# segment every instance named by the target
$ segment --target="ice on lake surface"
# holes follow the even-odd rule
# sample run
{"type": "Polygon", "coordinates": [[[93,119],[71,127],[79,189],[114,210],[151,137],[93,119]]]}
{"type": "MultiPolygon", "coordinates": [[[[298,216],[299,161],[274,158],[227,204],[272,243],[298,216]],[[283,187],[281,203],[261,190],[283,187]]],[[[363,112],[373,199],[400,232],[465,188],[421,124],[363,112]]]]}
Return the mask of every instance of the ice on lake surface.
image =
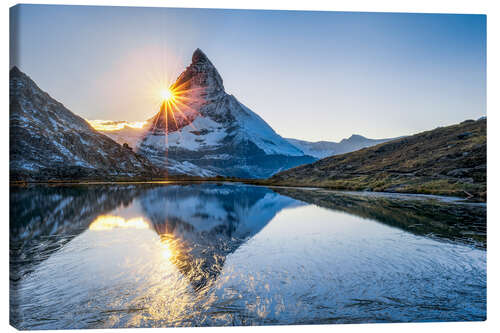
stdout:
{"type": "Polygon", "coordinates": [[[474,321],[486,319],[486,205],[443,201],[438,198],[378,196],[317,190],[270,188],[245,185],[205,183],[200,184],[83,185],[11,187],[10,256],[10,319],[13,326],[22,329],[40,329],[298,324],[440,321],[474,321]]]}

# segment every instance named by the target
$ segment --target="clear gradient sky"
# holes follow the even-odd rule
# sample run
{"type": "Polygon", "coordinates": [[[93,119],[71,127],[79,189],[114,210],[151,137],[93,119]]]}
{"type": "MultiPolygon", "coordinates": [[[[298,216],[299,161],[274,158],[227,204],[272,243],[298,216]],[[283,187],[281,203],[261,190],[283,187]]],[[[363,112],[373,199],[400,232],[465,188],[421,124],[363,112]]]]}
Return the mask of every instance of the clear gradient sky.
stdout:
{"type": "Polygon", "coordinates": [[[199,46],[214,64],[223,78],[226,91],[262,117],[282,136],[308,140],[338,140],[356,133],[372,138],[392,137],[410,134],[486,115],[486,15],[360,13],[153,8],[22,5],[11,10],[11,29],[18,38],[11,38],[11,65],[16,65],[46,91],[74,112],[87,119],[143,121],[157,112],[155,106],[162,80],[173,80],[190,62],[192,52],[199,46]]]}

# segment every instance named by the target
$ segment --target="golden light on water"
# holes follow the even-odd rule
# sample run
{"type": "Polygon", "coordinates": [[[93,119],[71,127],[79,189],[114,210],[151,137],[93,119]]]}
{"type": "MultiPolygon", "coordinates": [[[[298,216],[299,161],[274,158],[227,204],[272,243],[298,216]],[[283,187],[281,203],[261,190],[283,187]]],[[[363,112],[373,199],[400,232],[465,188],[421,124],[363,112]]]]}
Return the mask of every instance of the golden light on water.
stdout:
{"type": "MultiPolygon", "coordinates": [[[[120,216],[110,215],[101,215],[94,220],[89,226],[89,230],[96,231],[104,231],[116,229],[150,229],[151,227],[149,223],[142,217],[135,217],[130,219],[126,219],[120,216]]],[[[160,249],[162,257],[167,260],[174,260],[174,255],[176,243],[176,239],[172,235],[162,234],[160,237],[160,249]]]]}
{"type": "Polygon", "coordinates": [[[132,218],[127,220],[122,217],[118,216],[108,215],[101,215],[94,220],[89,226],[89,230],[110,230],[119,228],[126,229],[145,229],[149,228],[149,224],[141,217],[132,218]]]}
{"type": "Polygon", "coordinates": [[[166,233],[162,233],[164,234],[160,234],[160,240],[161,254],[164,259],[168,260],[174,264],[179,258],[179,256],[182,252],[182,246],[180,246],[179,239],[172,234],[166,233]]]}

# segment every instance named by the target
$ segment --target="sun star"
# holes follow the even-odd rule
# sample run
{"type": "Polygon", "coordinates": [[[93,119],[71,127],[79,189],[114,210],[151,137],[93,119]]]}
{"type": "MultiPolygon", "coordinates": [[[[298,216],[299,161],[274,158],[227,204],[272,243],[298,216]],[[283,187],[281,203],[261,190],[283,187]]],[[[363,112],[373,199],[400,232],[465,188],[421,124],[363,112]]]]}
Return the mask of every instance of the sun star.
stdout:
{"type": "Polygon", "coordinates": [[[170,89],[163,89],[160,93],[163,100],[164,101],[170,101],[168,100],[174,99],[174,95],[170,89]]]}

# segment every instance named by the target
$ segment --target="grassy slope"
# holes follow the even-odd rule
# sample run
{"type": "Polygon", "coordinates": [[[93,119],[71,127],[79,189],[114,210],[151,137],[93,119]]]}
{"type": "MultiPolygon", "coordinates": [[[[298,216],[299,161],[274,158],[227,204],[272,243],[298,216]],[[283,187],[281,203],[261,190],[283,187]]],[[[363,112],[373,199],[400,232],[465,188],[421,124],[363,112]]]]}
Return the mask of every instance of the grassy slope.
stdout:
{"type": "Polygon", "coordinates": [[[282,172],[263,182],[269,185],[300,186],[308,186],[355,190],[363,190],[450,195],[466,197],[471,195],[480,200],[486,200],[486,119],[474,121],[466,121],[456,125],[439,128],[350,153],[328,157],[311,164],[301,166],[282,172]]]}

